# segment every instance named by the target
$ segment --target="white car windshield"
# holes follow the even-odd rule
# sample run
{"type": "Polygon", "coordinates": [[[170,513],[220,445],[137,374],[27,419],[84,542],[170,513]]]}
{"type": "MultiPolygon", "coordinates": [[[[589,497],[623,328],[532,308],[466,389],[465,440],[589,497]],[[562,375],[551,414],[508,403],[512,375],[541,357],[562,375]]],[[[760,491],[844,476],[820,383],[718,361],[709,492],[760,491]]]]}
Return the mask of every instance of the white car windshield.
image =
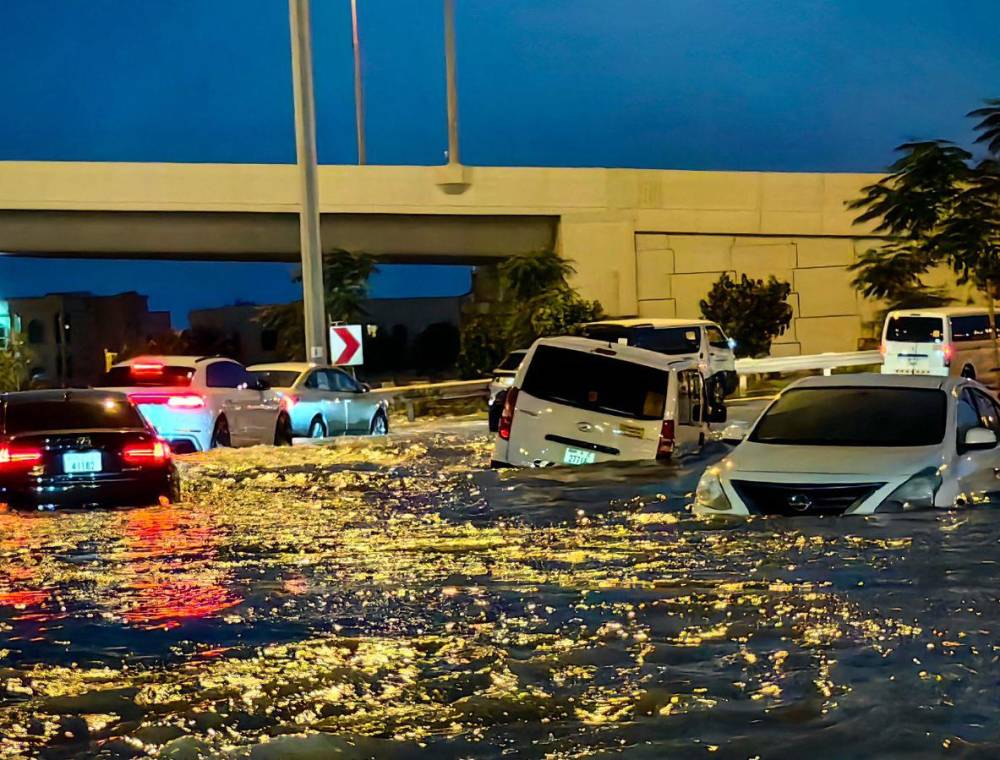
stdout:
{"type": "Polygon", "coordinates": [[[947,397],[943,391],[935,389],[884,387],[825,387],[795,389],[785,392],[764,415],[750,437],[753,442],[768,444],[887,447],[927,446],[940,443],[944,438],[946,423],[947,397]]]}

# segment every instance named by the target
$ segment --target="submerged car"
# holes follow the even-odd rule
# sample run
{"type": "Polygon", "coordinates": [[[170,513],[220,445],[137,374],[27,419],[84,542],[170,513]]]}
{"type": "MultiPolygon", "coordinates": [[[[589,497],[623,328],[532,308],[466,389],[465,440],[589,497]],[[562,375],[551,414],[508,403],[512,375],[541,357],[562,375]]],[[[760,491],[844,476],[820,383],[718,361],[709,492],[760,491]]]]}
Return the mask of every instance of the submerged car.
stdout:
{"type": "Polygon", "coordinates": [[[295,436],[314,438],[354,434],[386,435],[389,431],[389,419],[386,401],[369,393],[369,389],[339,368],[321,366],[298,362],[253,365],[247,369],[257,381],[271,388],[290,418],[292,431],[295,436]]]}
{"type": "Polygon", "coordinates": [[[168,441],[176,453],[182,454],[222,447],[264,444],[292,445],[290,417],[266,385],[249,374],[241,363],[222,357],[173,356],[142,356],[113,365],[100,383],[105,389],[125,392],[161,437],[168,441]]]}
{"type": "Polygon", "coordinates": [[[723,421],[725,407],[713,414],[705,402],[703,377],[696,363],[688,360],[677,361],[653,351],[582,338],[562,337],[537,340],[528,352],[505,399],[493,456],[495,466],[540,467],[554,465],[578,465],[617,461],[664,460],[693,451],[703,443],[709,421],[723,421]]]}
{"type": "Polygon", "coordinates": [[[753,425],[741,431],[731,424],[723,436],[731,439],[749,433],[723,461],[705,471],[698,485],[693,512],[706,516],[878,514],[988,502],[1000,499],[1000,447],[1000,405],[984,386],[965,378],[861,374],[806,378],[795,383],[782,392],[753,425]]]}
{"type": "Polygon", "coordinates": [[[0,500],[14,508],[38,508],[143,505],[179,499],[179,482],[169,445],[159,437],[124,394],[90,390],[52,390],[0,394],[0,500]]]}

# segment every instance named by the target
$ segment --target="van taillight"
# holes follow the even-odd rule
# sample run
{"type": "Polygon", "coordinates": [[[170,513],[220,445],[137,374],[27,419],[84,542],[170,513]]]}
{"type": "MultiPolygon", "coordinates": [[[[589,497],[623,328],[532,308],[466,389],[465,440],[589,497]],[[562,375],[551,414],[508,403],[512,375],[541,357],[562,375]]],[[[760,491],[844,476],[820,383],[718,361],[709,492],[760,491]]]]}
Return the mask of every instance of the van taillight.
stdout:
{"type": "Polygon", "coordinates": [[[887,343],[883,341],[880,345],[880,354],[884,357],[887,355],[888,349],[887,343]]]}
{"type": "Polygon", "coordinates": [[[656,459],[667,459],[671,457],[674,448],[675,438],[675,428],[673,420],[664,420],[661,427],[661,431],[656,454],[656,459]]]}
{"type": "Polygon", "coordinates": [[[950,366],[951,361],[954,355],[954,347],[950,344],[944,344],[942,348],[945,366],[950,366]]]}
{"type": "Polygon", "coordinates": [[[508,390],[498,426],[498,433],[501,439],[506,440],[510,439],[512,424],[515,411],[517,398],[519,390],[517,387],[512,387],[508,390]]]}

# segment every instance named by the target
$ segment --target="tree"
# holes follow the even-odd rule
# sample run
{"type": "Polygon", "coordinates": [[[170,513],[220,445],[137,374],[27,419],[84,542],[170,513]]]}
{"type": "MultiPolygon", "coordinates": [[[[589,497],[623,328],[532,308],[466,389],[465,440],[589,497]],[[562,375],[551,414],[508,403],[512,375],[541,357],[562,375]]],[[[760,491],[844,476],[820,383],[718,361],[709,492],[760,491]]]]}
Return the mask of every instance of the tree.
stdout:
{"type": "MultiPolygon", "coordinates": [[[[367,296],[368,280],[377,270],[374,257],[363,253],[351,253],[340,248],[323,255],[323,275],[325,308],[328,318],[334,321],[352,322],[364,315],[363,302],[367,296]]],[[[303,303],[299,302],[260,307],[256,319],[264,328],[276,331],[278,343],[289,358],[305,359],[304,318],[303,303]]],[[[300,268],[293,277],[293,281],[301,283],[302,275],[300,268]]]]}
{"type": "Polygon", "coordinates": [[[462,348],[459,358],[459,368],[464,377],[477,377],[489,373],[510,350],[526,347],[539,337],[566,334],[579,324],[599,319],[604,311],[599,303],[581,298],[567,281],[575,272],[571,262],[561,258],[555,252],[549,251],[537,254],[512,256],[499,266],[501,298],[491,313],[464,320],[462,331],[462,348]]]}
{"type": "Polygon", "coordinates": [[[0,391],[18,391],[24,388],[30,378],[30,373],[32,358],[31,352],[27,347],[27,342],[23,334],[14,332],[9,335],[7,342],[0,350],[0,391]]]}
{"type": "Polygon", "coordinates": [[[793,314],[791,306],[786,301],[791,291],[790,283],[778,281],[772,274],[767,281],[748,278],[744,273],[738,283],[734,281],[724,272],[713,286],[706,299],[700,300],[700,307],[704,317],[721,325],[728,335],[736,341],[736,355],[742,357],[768,356],[773,338],[784,333],[790,324],[793,314]]]}
{"type": "MultiPolygon", "coordinates": [[[[985,295],[995,324],[995,301],[1000,295],[1000,100],[994,99],[967,115],[977,119],[975,143],[986,147],[987,156],[975,164],[971,153],[944,140],[907,143],[896,148],[902,155],[880,181],[864,188],[862,197],[848,203],[849,208],[862,211],[855,222],[879,221],[876,231],[888,234],[889,244],[882,253],[868,252],[855,266],[855,285],[865,296],[897,301],[900,295],[922,293],[935,296],[924,288],[920,277],[936,265],[949,265],[957,274],[959,283],[971,282],[985,295]]],[[[994,330],[995,366],[1000,366],[1000,350],[994,330]]]]}

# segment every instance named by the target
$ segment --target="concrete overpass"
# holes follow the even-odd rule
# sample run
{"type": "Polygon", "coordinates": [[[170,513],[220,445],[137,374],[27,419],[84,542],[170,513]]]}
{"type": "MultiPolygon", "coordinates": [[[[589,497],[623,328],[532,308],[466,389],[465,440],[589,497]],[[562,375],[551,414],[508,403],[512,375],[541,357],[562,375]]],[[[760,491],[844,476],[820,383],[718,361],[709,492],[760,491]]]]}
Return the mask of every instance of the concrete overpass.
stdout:
{"type": "MultiPolygon", "coordinates": [[[[777,354],[853,349],[875,307],[856,296],[846,269],[873,242],[870,231],[854,227],[844,204],[876,175],[703,172],[615,169],[364,166],[322,166],[320,172],[324,248],[365,251],[395,262],[489,262],[514,254],[553,249],[576,263],[578,288],[614,315],[697,316],[698,303],[721,272],[775,275],[792,283],[795,322],[776,347],[777,354]]],[[[250,260],[298,260],[297,179],[295,166],[260,165],[0,162],[0,250],[23,255],[250,260]]]]}

